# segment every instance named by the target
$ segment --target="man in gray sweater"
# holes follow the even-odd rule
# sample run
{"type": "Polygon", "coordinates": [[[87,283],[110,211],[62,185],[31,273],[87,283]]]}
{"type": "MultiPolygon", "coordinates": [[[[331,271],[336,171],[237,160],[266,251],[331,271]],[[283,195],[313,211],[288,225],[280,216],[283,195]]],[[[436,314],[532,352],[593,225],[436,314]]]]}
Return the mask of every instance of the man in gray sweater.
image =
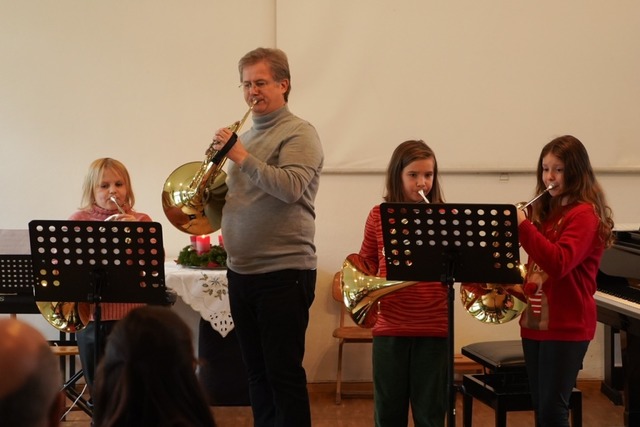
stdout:
{"type": "Polygon", "coordinates": [[[226,157],[230,160],[227,182],[228,189],[222,216],[222,230],[227,255],[230,305],[237,335],[248,374],[251,402],[255,426],[280,426],[303,427],[311,425],[305,370],[302,365],[310,307],[314,298],[317,260],[314,241],[315,229],[315,200],[324,158],[321,144],[315,127],[289,112],[288,101],[291,80],[287,57],[282,50],[259,48],[246,54],[238,63],[245,101],[252,106],[253,127],[239,137],[226,128],[216,130],[214,149],[221,150],[231,145],[226,157]]]}

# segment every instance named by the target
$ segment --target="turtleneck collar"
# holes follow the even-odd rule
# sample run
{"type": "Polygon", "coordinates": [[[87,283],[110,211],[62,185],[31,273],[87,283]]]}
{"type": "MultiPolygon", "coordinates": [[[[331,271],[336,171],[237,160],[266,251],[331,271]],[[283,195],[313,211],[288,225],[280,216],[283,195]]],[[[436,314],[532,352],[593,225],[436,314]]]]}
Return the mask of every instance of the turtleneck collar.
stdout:
{"type": "Polygon", "coordinates": [[[268,114],[259,116],[255,116],[252,118],[253,122],[253,128],[256,130],[262,130],[267,129],[271,127],[283,117],[290,114],[287,103],[284,106],[268,114]]]}
{"type": "MultiPolygon", "coordinates": [[[[111,210],[102,208],[97,205],[98,204],[93,204],[91,208],[91,209],[94,213],[98,215],[102,215],[106,217],[119,213],[120,212],[116,209],[111,210]]],[[[126,204],[123,208],[127,214],[131,211],[130,210],[126,204]]]]}

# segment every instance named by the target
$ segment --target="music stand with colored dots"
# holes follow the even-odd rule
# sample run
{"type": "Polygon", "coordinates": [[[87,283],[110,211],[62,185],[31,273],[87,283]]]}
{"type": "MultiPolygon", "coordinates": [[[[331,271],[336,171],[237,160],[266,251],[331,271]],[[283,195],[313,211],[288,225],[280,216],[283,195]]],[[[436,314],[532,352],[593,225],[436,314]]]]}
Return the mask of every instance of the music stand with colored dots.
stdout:
{"type": "Polygon", "coordinates": [[[455,403],[457,388],[454,384],[454,282],[510,284],[522,281],[519,266],[519,249],[516,206],[510,205],[394,203],[381,203],[380,210],[388,280],[439,282],[448,288],[448,387],[447,426],[455,427],[455,403]]]}
{"type": "Polygon", "coordinates": [[[57,301],[86,302],[94,304],[96,358],[94,362],[97,366],[101,342],[100,329],[101,311],[100,304],[104,302],[129,303],[141,303],[162,305],[166,303],[166,293],[164,271],[164,254],[161,223],[152,222],[50,221],[44,220],[34,220],[29,223],[29,230],[34,279],[35,301],[57,301]]]}
{"type": "Polygon", "coordinates": [[[9,312],[12,318],[15,318],[17,313],[24,314],[22,313],[36,314],[40,312],[33,301],[33,272],[31,256],[27,254],[26,255],[0,254],[0,303],[4,303],[6,298],[11,303],[12,308],[9,312]]]}

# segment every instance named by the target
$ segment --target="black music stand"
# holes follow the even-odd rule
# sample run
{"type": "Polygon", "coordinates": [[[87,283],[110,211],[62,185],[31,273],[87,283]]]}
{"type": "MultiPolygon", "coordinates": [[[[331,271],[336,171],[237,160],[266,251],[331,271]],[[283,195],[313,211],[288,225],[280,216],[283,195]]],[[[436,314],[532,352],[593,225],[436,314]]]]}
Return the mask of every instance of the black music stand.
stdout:
{"type": "Polygon", "coordinates": [[[449,427],[455,427],[455,402],[457,389],[454,384],[454,282],[473,282],[505,284],[517,283],[521,281],[519,266],[519,250],[516,207],[511,205],[384,203],[380,207],[387,272],[387,279],[392,280],[439,282],[448,287],[448,388],[449,392],[447,421],[449,427]]]}
{"type": "Polygon", "coordinates": [[[96,355],[94,362],[97,366],[98,358],[101,353],[100,338],[101,302],[166,304],[164,268],[164,255],[161,224],[154,222],[132,222],[60,221],[32,220],[29,224],[31,250],[35,283],[34,288],[36,301],[64,301],[87,302],[94,304],[96,355]]]}
{"type": "Polygon", "coordinates": [[[11,317],[15,317],[15,313],[25,313],[36,314],[40,312],[34,303],[33,294],[33,287],[34,279],[32,265],[32,256],[28,255],[0,255],[0,301],[4,301],[5,297],[11,299],[13,308],[11,312],[11,317]]]}

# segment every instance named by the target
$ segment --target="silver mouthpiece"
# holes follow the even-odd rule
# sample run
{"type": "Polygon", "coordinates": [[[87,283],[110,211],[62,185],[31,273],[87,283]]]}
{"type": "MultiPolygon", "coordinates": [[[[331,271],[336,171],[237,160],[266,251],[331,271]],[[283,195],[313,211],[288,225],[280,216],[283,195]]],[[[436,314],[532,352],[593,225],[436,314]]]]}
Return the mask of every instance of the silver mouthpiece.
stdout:
{"type": "Polygon", "coordinates": [[[521,209],[522,210],[526,208],[537,200],[541,197],[546,193],[556,187],[556,184],[552,183],[546,187],[544,191],[543,191],[527,202],[526,203],[522,202],[521,202],[516,205],[517,209],[521,209]]]}
{"type": "Polygon", "coordinates": [[[126,213],[123,208],[119,205],[115,196],[111,196],[110,199],[117,207],[118,211],[122,214],[124,214],[126,213]]]}

